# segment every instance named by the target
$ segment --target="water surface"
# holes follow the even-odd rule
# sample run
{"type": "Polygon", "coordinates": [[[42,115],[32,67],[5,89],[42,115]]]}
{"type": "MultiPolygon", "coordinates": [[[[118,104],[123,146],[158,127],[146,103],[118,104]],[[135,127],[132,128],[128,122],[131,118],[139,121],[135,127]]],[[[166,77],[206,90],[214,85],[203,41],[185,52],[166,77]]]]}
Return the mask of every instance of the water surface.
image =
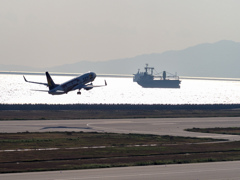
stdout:
{"type": "MultiPolygon", "coordinates": [[[[41,103],[46,104],[110,104],[232,104],[240,102],[240,82],[238,81],[201,80],[182,79],[181,85],[181,89],[143,88],[133,81],[132,78],[125,78],[97,77],[93,83],[95,85],[103,85],[105,78],[108,84],[106,87],[93,88],[92,90],[87,91],[81,90],[82,94],[77,96],[77,91],[70,92],[67,94],[54,96],[45,92],[31,91],[34,90],[47,90],[48,88],[42,85],[26,83],[24,80],[22,75],[0,75],[0,87],[1,91],[0,98],[0,103],[13,104],[37,104],[41,103]]],[[[30,81],[46,82],[46,77],[39,75],[26,75],[26,78],[30,81]]],[[[52,76],[55,82],[56,83],[60,84],[73,78],[69,76],[52,76]]]]}

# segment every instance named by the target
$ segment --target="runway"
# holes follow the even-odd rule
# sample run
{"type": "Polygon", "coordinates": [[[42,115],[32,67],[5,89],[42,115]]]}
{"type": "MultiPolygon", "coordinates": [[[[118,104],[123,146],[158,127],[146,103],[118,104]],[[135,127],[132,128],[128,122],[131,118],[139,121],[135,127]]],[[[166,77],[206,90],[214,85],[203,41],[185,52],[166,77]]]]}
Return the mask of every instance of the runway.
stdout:
{"type": "Polygon", "coordinates": [[[184,131],[184,129],[189,128],[224,127],[240,127],[240,117],[218,117],[216,118],[155,118],[133,119],[99,119],[95,120],[91,119],[85,120],[32,120],[25,121],[21,120],[17,121],[0,121],[0,133],[5,133],[27,132],[38,132],[61,131],[77,131],[90,132],[94,131],[101,132],[128,133],[152,134],[161,135],[185,136],[190,137],[201,137],[220,138],[227,139],[231,141],[236,141],[240,140],[240,136],[234,135],[213,134],[209,134],[190,132],[184,131]]]}
{"type": "MultiPolygon", "coordinates": [[[[155,118],[151,119],[147,118],[143,119],[122,119],[74,120],[47,120],[17,121],[0,121],[0,133],[6,132],[10,133],[15,132],[35,132],[58,131],[80,131],[89,132],[93,131],[102,132],[127,133],[138,133],[164,135],[199,137],[223,138],[232,141],[240,141],[240,136],[234,135],[206,134],[183,131],[187,128],[222,127],[239,127],[240,123],[240,117],[219,117],[217,118],[155,118]]],[[[28,180],[32,179],[43,180],[47,179],[51,180],[56,179],[66,180],[79,179],[86,179],[91,180],[100,179],[109,180],[107,179],[121,180],[130,179],[134,180],[151,179],[162,179],[160,180],[171,179],[185,180],[192,179],[200,180],[202,179],[206,180],[233,179],[231,180],[239,179],[240,175],[240,161],[236,161],[232,162],[203,163],[193,164],[169,165],[132,167],[85,170],[63,171],[28,173],[4,174],[0,174],[0,180],[6,180],[23,179],[28,180]]]]}
{"type": "Polygon", "coordinates": [[[43,172],[27,173],[5,174],[0,174],[0,179],[3,180],[17,180],[15,179],[24,180],[86,180],[95,180],[99,179],[104,180],[147,180],[145,179],[154,180],[216,180],[239,180],[240,174],[240,161],[235,161],[233,162],[225,162],[209,163],[187,164],[175,165],[147,166],[129,167],[117,168],[97,169],[83,170],[63,171],[43,172]]]}

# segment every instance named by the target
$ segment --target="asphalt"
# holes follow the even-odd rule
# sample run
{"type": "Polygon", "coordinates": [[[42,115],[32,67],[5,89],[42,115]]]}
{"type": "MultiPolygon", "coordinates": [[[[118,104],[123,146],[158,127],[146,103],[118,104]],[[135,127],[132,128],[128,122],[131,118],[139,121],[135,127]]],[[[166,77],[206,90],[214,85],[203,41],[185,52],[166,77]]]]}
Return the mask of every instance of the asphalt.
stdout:
{"type": "Polygon", "coordinates": [[[2,174],[0,174],[0,180],[17,180],[15,179],[24,180],[86,180],[147,180],[145,179],[154,180],[228,180],[239,180],[240,174],[240,161],[235,161],[233,162],[228,162],[206,163],[190,164],[153,166],[147,166],[127,167],[119,168],[97,169],[84,170],[62,171],[39,172],[31,173],[2,174]]]}
{"type": "Polygon", "coordinates": [[[226,139],[232,141],[240,141],[240,136],[236,135],[206,134],[201,133],[189,132],[183,130],[189,128],[224,127],[240,127],[240,117],[217,117],[215,118],[155,118],[133,119],[101,119],[95,120],[91,119],[85,120],[33,120],[23,121],[25,120],[17,121],[0,121],[0,134],[5,132],[9,133],[24,132],[38,132],[61,131],[77,131],[90,132],[94,131],[101,132],[128,133],[154,134],[161,135],[172,135],[176,136],[197,137],[205,137],[226,139]]]}

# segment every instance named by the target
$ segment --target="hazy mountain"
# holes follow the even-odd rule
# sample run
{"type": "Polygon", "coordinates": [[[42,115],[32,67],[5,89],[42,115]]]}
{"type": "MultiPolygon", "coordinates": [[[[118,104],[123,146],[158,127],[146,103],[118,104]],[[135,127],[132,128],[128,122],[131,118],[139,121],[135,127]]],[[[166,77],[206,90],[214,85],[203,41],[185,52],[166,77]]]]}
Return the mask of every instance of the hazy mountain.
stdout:
{"type": "Polygon", "coordinates": [[[52,67],[44,70],[52,71],[57,72],[72,72],[81,73],[89,71],[93,71],[100,74],[131,74],[136,73],[138,69],[143,70],[147,62],[151,66],[155,67],[158,73],[165,70],[174,74],[176,72],[181,76],[188,76],[211,77],[231,77],[240,78],[240,43],[231,41],[224,40],[216,43],[210,44],[208,43],[199,45],[182,50],[176,51],[168,51],[163,53],[147,54],[129,58],[113,60],[102,62],[92,62],[82,61],[77,63],[71,64],[67,64],[62,66],[52,67]]]}

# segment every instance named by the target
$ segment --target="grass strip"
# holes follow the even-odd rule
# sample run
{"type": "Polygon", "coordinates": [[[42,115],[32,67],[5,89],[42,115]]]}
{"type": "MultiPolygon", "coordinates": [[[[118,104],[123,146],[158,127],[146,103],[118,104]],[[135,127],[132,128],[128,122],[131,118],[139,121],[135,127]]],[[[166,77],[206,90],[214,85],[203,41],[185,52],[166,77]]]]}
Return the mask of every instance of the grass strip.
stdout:
{"type": "Polygon", "coordinates": [[[236,109],[237,110],[166,110],[162,109],[156,110],[126,110],[128,109],[122,110],[82,110],[77,110],[4,110],[0,111],[0,120],[43,120],[76,119],[111,119],[134,118],[172,118],[195,117],[240,117],[240,110],[236,109]]]}
{"type": "Polygon", "coordinates": [[[204,139],[180,137],[151,135],[131,134],[99,133],[66,132],[32,133],[24,132],[26,133],[4,133],[0,134],[1,151],[0,152],[0,173],[38,171],[61,170],[99,168],[130,166],[134,166],[162,164],[184,163],[233,160],[240,160],[240,142],[228,142],[204,144],[204,142],[211,142],[215,140],[211,139],[204,139]],[[37,148],[34,150],[30,151],[3,151],[6,150],[16,150],[20,148],[25,149],[37,148]],[[48,147],[57,148],[59,149],[39,151],[38,148],[50,148],[48,147]],[[100,148],[95,148],[97,144],[100,148]]]}

